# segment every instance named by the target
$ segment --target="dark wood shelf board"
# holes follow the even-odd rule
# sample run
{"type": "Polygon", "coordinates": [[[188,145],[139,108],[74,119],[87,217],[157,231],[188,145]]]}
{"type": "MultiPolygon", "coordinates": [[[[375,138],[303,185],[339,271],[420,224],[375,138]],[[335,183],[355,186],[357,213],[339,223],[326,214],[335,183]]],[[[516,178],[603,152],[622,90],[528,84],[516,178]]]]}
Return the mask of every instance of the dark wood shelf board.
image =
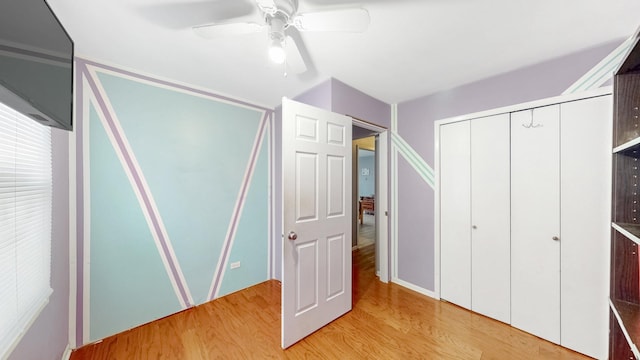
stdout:
{"type": "Polygon", "coordinates": [[[627,340],[632,342],[630,346],[636,355],[639,356],[637,346],[640,342],[640,305],[623,301],[611,299],[611,303],[619,316],[619,320],[620,326],[629,337],[627,340]]]}
{"type": "Polygon", "coordinates": [[[613,224],[625,231],[621,231],[614,226],[614,230],[615,229],[619,232],[624,235],[628,238],[636,243],[640,244],[640,224],[623,223],[619,223],[617,222],[613,224]],[[629,234],[633,235],[630,238],[629,234]]]}
{"type": "Polygon", "coordinates": [[[614,154],[620,154],[626,156],[634,156],[633,151],[637,151],[640,150],[640,137],[631,140],[621,145],[614,148],[613,151],[614,154]]]}
{"type": "Polygon", "coordinates": [[[631,150],[631,152],[635,150],[640,150],[640,137],[631,140],[619,146],[617,146],[613,149],[613,153],[616,154],[620,154],[627,155],[631,150]]]}

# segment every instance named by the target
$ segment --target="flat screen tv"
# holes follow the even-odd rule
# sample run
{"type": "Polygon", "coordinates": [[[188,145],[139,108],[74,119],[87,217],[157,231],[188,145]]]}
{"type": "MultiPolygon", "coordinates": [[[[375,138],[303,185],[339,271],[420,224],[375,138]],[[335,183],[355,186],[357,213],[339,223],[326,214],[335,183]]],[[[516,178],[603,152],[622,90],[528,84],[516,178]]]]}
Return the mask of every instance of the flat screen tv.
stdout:
{"type": "Polygon", "coordinates": [[[1,0],[0,5],[0,102],[5,104],[43,124],[67,130],[73,130],[72,116],[73,100],[73,42],[45,0],[1,0]]]}

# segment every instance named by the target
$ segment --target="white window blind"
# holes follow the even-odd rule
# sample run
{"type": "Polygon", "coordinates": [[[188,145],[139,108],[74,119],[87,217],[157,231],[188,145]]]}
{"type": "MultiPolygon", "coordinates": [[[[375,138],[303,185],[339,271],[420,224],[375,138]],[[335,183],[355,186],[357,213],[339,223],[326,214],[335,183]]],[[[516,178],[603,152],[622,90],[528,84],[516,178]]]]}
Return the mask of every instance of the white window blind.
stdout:
{"type": "Polygon", "coordinates": [[[16,345],[47,302],[52,291],[50,285],[51,219],[52,197],[51,140],[51,129],[36,122],[0,103],[0,358],[4,358],[16,345]]]}

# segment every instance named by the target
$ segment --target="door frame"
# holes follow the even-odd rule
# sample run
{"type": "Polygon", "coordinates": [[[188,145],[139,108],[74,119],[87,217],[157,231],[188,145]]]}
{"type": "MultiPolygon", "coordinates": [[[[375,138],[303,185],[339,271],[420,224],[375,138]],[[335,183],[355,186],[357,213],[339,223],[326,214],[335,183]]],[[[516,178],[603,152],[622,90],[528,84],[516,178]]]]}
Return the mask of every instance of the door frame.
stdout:
{"type": "MultiPolygon", "coordinates": [[[[351,124],[377,133],[375,153],[376,155],[376,205],[375,217],[376,229],[376,268],[379,269],[376,274],[382,282],[387,283],[390,281],[389,234],[389,219],[388,215],[389,193],[389,174],[388,170],[389,148],[389,132],[387,128],[348,115],[353,119],[351,124]]],[[[358,209],[357,196],[354,196],[352,204],[352,209],[358,209]]]]}

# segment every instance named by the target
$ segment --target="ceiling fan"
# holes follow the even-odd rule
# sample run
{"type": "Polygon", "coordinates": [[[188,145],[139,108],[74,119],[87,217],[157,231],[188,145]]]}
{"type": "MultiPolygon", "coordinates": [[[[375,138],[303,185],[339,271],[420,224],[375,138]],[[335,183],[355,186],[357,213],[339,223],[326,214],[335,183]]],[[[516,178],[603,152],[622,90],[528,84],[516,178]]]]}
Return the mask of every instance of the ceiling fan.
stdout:
{"type": "MultiPolygon", "coordinates": [[[[301,32],[315,31],[320,32],[362,32],[366,30],[370,20],[368,10],[361,8],[352,8],[302,13],[298,13],[298,0],[254,0],[264,20],[264,23],[249,22],[217,23],[194,26],[193,29],[196,34],[205,38],[211,38],[268,31],[268,37],[270,41],[269,56],[273,62],[280,64],[285,63],[295,73],[301,74],[308,70],[299,48],[291,33],[293,31],[292,27],[301,32]]],[[[300,37],[296,39],[301,42],[300,37]]]]}

